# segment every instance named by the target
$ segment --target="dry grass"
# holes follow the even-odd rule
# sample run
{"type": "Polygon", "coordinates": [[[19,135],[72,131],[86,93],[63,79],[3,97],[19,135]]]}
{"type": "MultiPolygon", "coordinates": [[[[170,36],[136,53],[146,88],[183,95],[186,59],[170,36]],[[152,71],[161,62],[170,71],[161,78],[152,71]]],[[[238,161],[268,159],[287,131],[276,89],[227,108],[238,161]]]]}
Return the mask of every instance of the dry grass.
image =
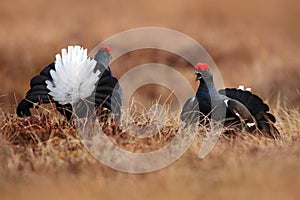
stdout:
{"type": "MultiPolygon", "coordinates": [[[[243,133],[236,133],[236,135],[222,136],[213,150],[205,159],[200,160],[196,157],[199,146],[203,141],[203,131],[200,131],[191,148],[177,161],[172,165],[159,171],[148,174],[135,175],[118,172],[103,165],[90,155],[81,143],[74,127],[71,123],[67,123],[64,118],[54,111],[44,112],[29,118],[22,119],[6,113],[1,113],[1,126],[0,189],[3,199],[33,199],[37,198],[50,199],[55,198],[62,199],[69,198],[80,199],[84,198],[95,199],[101,198],[112,199],[121,197],[125,199],[162,199],[166,198],[179,199],[185,198],[196,199],[202,198],[221,199],[239,198],[246,199],[260,198],[269,199],[295,199],[299,193],[298,189],[300,182],[298,178],[300,174],[299,166],[300,154],[300,118],[298,110],[278,107],[274,109],[278,121],[277,126],[283,135],[281,140],[273,140],[262,136],[243,133]]],[[[120,146],[135,151],[142,151],[138,148],[144,148],[149,150],[151,146],[156,149],[159,142],[167,137],[159,137],[155,136],[147,140],[136,140],[131,137],[125,137],[126,133],[118,134],[112,123],[109,127],[104,126],[104,132],[120,146]]],[[[176,134],[177,128],[168,126],[160,132],[170,134],[176,134]]]]}
{"type": "MultiPolygon", "coordinates": [[[[42,1],[38,0],[26,1],[0,1],[0,133],[0,187],[1,199],[123,199],[290,199],[299,199],[300,175],[300,119],[298,107],[300,102],[299,87],[300,82],[299,57],[300,32],[299,19],[299,1],[293,0],[246,1],[228,0],[222,2],[213,0],[163,1],[98,1],[94,0],[82,1],[42,1]],[[238,133],[234,136],[222,136],[212,152],[203,160],[197,159],[197,152],[203,139],[201,132],[188,152],[171,166],[153,173],[137,175],[122,173],[106,167],[93,158],[83,147],[73,126],[55,112],[38,111],[32,117],[21,119],[14,114],[16,103],[23,97],[29,86],[29,80],[46,65],[53,61],[54,56],[61,48],[71,44],[83,45],[90,50],[97,44],[112,35],[128,29],[146,26],[155,26],[171,28],[187,34],[203,45],[211,55],[221,71],[226,86],[233,87],[243,84],[253,88],[254,92],[270,103],[272,111],[277,118],[277,126],[282,133],[282,139],[275,141],[264,137],[238,133]]],[[[193,80],[193,68],[185,61],[177,56],[161,51],[146,50],[133,52],[122,57],[111,65],[114,74],[119,78],[129,69],[139,64],[150,62],[158,62],[174,67],[190,80],[194,88],[198,86],[193,80]]],[[[111,138],[120,139],[118,144],[125,148],[137,150],[142,146],[147,147],[146,152],[151,148],[151,142],[165,140],[156,144],[165,145],[176,132],[177,124],[166,127],[164,135],[152,140],[134,141],[140,143],[132,148],[127,142],[135,139],[114,132],[118,132],[113,126],[106,126],[106,132],[111,138]]],[[[162,103],[168,99],[170,90],[156,86],[145,86],[134,94],[148,108],[159,96],[162,103]]],[[[167,103],[179,108],[172,96],[167,103]]]]}

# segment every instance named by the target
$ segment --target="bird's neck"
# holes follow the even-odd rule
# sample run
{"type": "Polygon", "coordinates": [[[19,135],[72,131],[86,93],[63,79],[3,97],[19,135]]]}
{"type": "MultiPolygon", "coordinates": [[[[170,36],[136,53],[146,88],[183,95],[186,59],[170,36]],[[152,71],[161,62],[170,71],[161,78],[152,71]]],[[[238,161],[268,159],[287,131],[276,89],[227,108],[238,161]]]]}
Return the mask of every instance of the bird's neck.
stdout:
{"type": "Polygon", "coordinates": [[[110,59],[107,57],[102,58],[101,60],[97,61],[104,66],[108,71],[109,69],[109,63],[110,59]]]}
{"type": "Polygon", "coordinates": [[[200,84],[197,91],[197,97],[200,98],[198,97],[205,99],[209,99],[209,100],[215,96],[217,97],[218,95],[217,89],[216,91],[213,81],[214,80],[202,80],[201,79],[200,84]]]}
{"type": "Polygon", "coordinates": [[[99,50],[95,56],[95,58],[94,59],[99,63],[104,66],[108,71],[109,69],[109,64],[111,57],[108,53],[109,52],[105,52],[105,50],[99,50]]]}

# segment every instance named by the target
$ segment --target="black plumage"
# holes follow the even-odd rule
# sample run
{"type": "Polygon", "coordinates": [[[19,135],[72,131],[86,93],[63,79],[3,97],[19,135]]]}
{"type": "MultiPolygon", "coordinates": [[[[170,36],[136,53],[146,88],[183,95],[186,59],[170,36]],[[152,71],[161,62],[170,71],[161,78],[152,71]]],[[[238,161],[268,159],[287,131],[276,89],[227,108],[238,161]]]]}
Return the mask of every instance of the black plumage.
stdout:
{"type": "Polygon", "coordinates": [[[242,124],[247,130],[252,131],[256,128],[274,138],[281,136],[274,124],[276,121],[275,117],[270,113],[268,105],[264,103],[262,99],[256,95],[248,91],[240,90],[242,89],[230,88],[222,89],[218,91],[215,88],[213,81],[213,76],[208,65],[199,63],[196,67],[196,80],[200,80],[200,84],[195,97],[188,99],[184,105],[181,114],[181,120],[189,124],[197,122],[205,123],[207,117],[217,121],[224,120],[224,124],[227,126],[235,124],[242,124]]]}
{"type": "Polygon", "coordinates": [[[17,107],[16,112],[19,117],[30,116],[31,114],[30,110],[34,104],[38,105],[48,103],[54,103],[58,111],[62,114],[69,120],[71,119],[73,114],[77,115],[80,113],[84,113],[83,117],[86,115],[87,109],[97,109],[97,111],[102,112],[99,110],[105,108],[111,111],[115,114],[115,118],[117,121],[120,117],[121,110],[120,108],[122,101],[122,92],[117,79],[113,75],[108,65],[111,58],[110,49],[107,47],[100,47],[100,48],[95,57],[95,59],[97,62],[94,71],[100,70],[99,79],[96,86],[94,91],[87,99],[77,102],[76,105],[67,104],[63,105],[53,99],[53,98],[49,93],[50,91],[47,87],[46,81],[52,81],[53,79],[50,73],[51,70],[55,70],[55,62],[52,63],[44,68],[40,73],[40,74],[32,78],[30,82],[30,88],[26,94],[25,98],[19,103],[17,107]],[[74,106],[79,107],[83,105],[87,105],[86,110],[84,106],[78,111],[74,113],[74,106]]]}
{"type": "Polygon", "coordinates": [[[254,117],[256,120],[258,129],[262,130],[272,136],[274,135],[276,137],[280,135],[279,132],[274,125],[276,121],[276,119],[273,114],[272,115],[269,111],[269,106],[263,102],[263,100],[258,96],[254,94],[249,91],[245,91],[240,89],[232,88],[228,88],[224,89],[218,91],[221,95],[225,95],[230,98],[237,100],[247,107],[247,108],[254,117]]]}

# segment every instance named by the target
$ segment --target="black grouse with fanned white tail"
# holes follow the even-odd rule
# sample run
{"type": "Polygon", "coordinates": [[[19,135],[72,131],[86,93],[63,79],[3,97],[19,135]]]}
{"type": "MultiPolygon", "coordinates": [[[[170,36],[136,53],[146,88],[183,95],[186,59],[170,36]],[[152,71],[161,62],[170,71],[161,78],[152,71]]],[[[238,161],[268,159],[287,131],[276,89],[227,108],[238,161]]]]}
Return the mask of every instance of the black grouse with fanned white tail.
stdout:
{"type": "Polygon", "coordinates": [[[19,103],[16,112],[19,117],[30,116],[31,112],[30,110],[34,105],[38,107],[41,104],[54,103],[58,111],[70,120],[74,114],[74,107],[79,108],[84,108],[86,104],[93,109],[96,109],[98,113],[105,108],[113,112],[117,121],[120,117],[120,108],[122,101],[122,91],[117,80],[113,75],[109,67],[109,62],[111,58],[111,51],[109,47],[100,47],[94,59],[87,56],[87,50],[77,46],[69,46],[67,51],[66,49],[62,49],[61,55],[57,54],[55,62],[52,63],[44,68],[40,73],[40,74],[32,78],[30,84],[30,89],[26,94],[25,98],[19,103]]]}

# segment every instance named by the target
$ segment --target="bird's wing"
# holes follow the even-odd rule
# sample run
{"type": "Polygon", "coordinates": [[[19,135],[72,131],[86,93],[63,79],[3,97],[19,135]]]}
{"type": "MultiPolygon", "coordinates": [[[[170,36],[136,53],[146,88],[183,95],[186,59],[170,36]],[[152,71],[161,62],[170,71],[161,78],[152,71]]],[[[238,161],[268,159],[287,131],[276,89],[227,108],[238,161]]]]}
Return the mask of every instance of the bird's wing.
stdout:
{"type": "Polygon", "coordinates": [[[115,119],[118,120],[119,119],[121,114],[122,96],[121,90],[117,79],[113,77],[109,76],[107,76],[100,79],[96,88],[95,97],[95,101],[96,107],[103,107],[109,109],[115,115],[115,119]]]}
{"type": "Polygon", "coordinates": [[[95,68],[95,70],[99,70],[101,72],[99,81],[98,82],[95,92],[95,103],[97,108],[99,107],[103,107],[109,109],[115,116],[115,120],[119,120],[121,113],[121,107],[123,99],[123,92],[121,87],[119,84],[118,80],[114,77],[112,72],[109,66],[109,62],[111,58],[111,54],[105,49],[100,49],[97,53],[94,58],[97,62],[97,64],[95,68]]]}
{"type": "Polygon", "coordinates": [[[52,80],[52,78],[50,72],[51,70],[55,70],[55,62],[52,62],[52,63],[45,67],[40,73],[40,75],[46,76],[47,77],[52,80]]]}
{"type": "Polygon", "coordinates": [[[55,69],[54,62],[53,62],[42,70],[40,74],[32,78],[30,82],[30,88],[27,92],[25,98],[18,104],[17,109],[16,111],[18,116],[22,117],[25,116],[29,116],[31,115],[30,108],[33,108],[33,104],[35,103],[39,104],[44,103],[48,103],[52,102],[52,97],[48,94],[49,92],[46,85],[46,80],[52,80],[51,76],[50,75],[50,71],[51,69],[55,69]]]}
{"type": "Polygon", "coordinates": [[[199,121],[200,113],[199,109],[199,105],[198,101],[196,97],[192,97],[188,99],[183,106],[182,111],[180,115],[180,119],[184,122],[188,123],[189,124],[195,123],[199,121]]]}
{"type": "Polygon", "coordinates": [[[40,74],[32,78],[30,82],[30,88],[27,92],[25,98],[18,104],[17,109],[17,115],[20,117],[29,116],[31,115],[30,108],[33,108],[33,104],[35,103],[40,104],[45,103],[49,103],[54,102],[58,111],[62,114],[67,117],[68,120],[72,119],[71,118],[72,112],[72,108],[70,104],[62,105],[61,105],[57,102],[54,101],[51,95],[49,95],[49,90],[46,83],[47,80],[51,81],[52,79],[50,72],[51,70],[55,70],[55,63],[53,62],[44,68],[40,73],[40,74]]]}
{"type": "Polygon", "coordinates": [[[247,108],[243,104],[236,100],[228,98],[224,99],[224,102],[229,111],[230,111],[234,114],[239,118],[241,122],[243,122],[249,127],[255,126],[256,124],[256,122],[254,118],[247,108]]]}

